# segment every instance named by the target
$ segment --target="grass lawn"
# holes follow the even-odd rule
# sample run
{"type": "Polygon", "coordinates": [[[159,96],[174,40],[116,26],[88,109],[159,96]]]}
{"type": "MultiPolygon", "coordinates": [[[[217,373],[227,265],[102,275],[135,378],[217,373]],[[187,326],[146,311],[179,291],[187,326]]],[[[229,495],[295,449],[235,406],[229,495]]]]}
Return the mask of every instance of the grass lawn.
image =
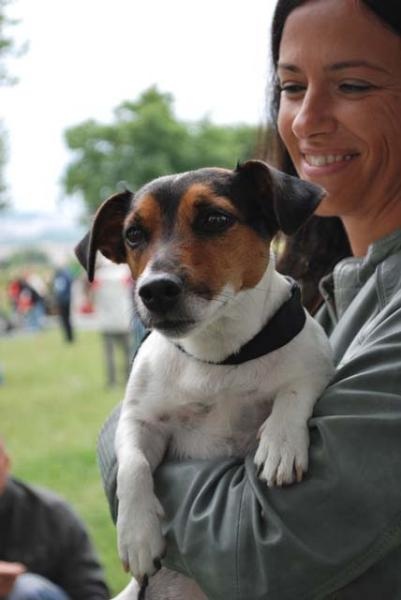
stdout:
{"type": "Polygon", "coordinates": [[[123,571],[117,555],[115,530],[110,518],[96,462],[96,439],[102,424],[114,405],[122,398],[123,388],[110,391],[104,388],[103,360],[100,336],[97,332],[78,331],[76,343],[70,345],[64,344],[59,329],[51,329],[40,333],[0,338],[0,364],[4,371],[4,381],[0,388],[0,432],[4,437],[13,460],[13,471],[15,475],[30,482],[51,488],[69,501],[87,525],[106,571],[107,580],[114,593],[120,591],[129,580],[123,571]]]}

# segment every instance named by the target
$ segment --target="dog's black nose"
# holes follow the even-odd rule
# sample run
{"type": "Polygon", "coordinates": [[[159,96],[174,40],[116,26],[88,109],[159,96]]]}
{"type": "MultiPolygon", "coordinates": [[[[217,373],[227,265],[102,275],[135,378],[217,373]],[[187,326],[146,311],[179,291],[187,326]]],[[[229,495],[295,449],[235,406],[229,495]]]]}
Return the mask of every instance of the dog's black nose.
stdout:
{"type": "Polygon", "coordinates": [[[162,314],[175,306],[183,290],[183,284],[178,278],[171,276],[164,276],[162,277],[158,277],[146,282],[139,288],[138,293],[147,309],[153,312],[162,314]]]}

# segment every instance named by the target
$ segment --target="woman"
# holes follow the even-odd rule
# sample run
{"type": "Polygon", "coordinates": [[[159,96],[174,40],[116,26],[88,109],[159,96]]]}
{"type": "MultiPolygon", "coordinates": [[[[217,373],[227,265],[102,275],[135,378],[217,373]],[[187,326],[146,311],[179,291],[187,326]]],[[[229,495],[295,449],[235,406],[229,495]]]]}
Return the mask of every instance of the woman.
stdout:
{"type": "MultiPolygon", "coordinates": [[[[299,176],[322,185],[329,192],[319,208],[319,217],[339,217],[348,237],[337,251],[342,257],[352,249],[353,256],[340,261],[320,286],[325,303],[317,315],[331,337],[337,366],[335,378],[321,399],[311,421],[310,471],[304,482],[284,489],[268,489],[257,478],[251,456],[247,460],[168,462],[157,472],[157,491],[166,512],[167,565],[196,579],[210,599],[258,600],[264,598],[281,600],[333,598],[356,599],[401,598],[401,238],[401,16],[394,0],[278,0],[273,26],[272,44],[276,81],[274,102],[278,133],[285,150],[280,166],[289,172],[295,168],[299,176]]],[[[113,497],[112,418],[102,435],[100,454],[107,491],[113,497]]],[[[310,231],[318,251],[325,244],[319,231],[326,222],[322,219],[310,231]]],[[[301,256],[307,274],[317,255],[301,256]]],[[[310,248],[305,231],[302,248],[310,248]]],[[[320,272],[325,274],[327,265],[319,265],[320,272]]],[[[316,303],[315,290],[310,301],[316,303]]]]}

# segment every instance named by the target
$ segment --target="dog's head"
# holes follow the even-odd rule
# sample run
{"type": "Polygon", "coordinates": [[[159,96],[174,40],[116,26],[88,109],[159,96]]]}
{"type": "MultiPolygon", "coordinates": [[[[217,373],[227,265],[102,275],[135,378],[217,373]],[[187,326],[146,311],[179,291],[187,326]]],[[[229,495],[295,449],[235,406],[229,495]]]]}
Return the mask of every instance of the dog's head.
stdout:
{"type": "Polygon", "coordinates": [[[96,214],[91,230],[76,248],[77,257],[88,272],[89,280],[93,279],[97,249],[115,263],[128,262],[135,284],[135,301],[138,314],[146,327],[154,328],[171,337],[183,336],[215,315],[225,303],[241,291],[254,287],[262,277],[268,264],[270,241],[279,230],[291,235],[311,216],[324,194],[321,188],[274,170],[261,161],[251,160],[233,170],[206,168],[181,174],[162,177],[147,184],[134,194],[128,191],[114,195],[103,203],[96,214]]]}

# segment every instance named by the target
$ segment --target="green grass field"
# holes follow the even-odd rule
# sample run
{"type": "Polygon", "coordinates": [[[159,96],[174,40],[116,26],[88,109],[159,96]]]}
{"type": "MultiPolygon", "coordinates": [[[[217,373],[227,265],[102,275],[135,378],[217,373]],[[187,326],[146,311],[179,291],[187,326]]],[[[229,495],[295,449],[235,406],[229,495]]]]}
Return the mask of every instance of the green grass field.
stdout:
{"type": "Polygon", "coordinates": [[[106,572],[107,580],[114,593],[120,591],[129,579],[123,571],[117,555],[115,530],[110,517],[96,462],[96,442],[98,433],[104,421],[114,405],[122,398],[123,388],[108,391],[104,385],[103,362],[100,335],[96,332],[78,331],[76,344],[65,345],[58,328],[38,333],[0,338],[0,363],[4,372],[4,381],[0,388],[0,432],[4,437],[13,460],[13,471],[15,475],[30,482],[51,488],[68,500],[86,523],[106,572]]]}

